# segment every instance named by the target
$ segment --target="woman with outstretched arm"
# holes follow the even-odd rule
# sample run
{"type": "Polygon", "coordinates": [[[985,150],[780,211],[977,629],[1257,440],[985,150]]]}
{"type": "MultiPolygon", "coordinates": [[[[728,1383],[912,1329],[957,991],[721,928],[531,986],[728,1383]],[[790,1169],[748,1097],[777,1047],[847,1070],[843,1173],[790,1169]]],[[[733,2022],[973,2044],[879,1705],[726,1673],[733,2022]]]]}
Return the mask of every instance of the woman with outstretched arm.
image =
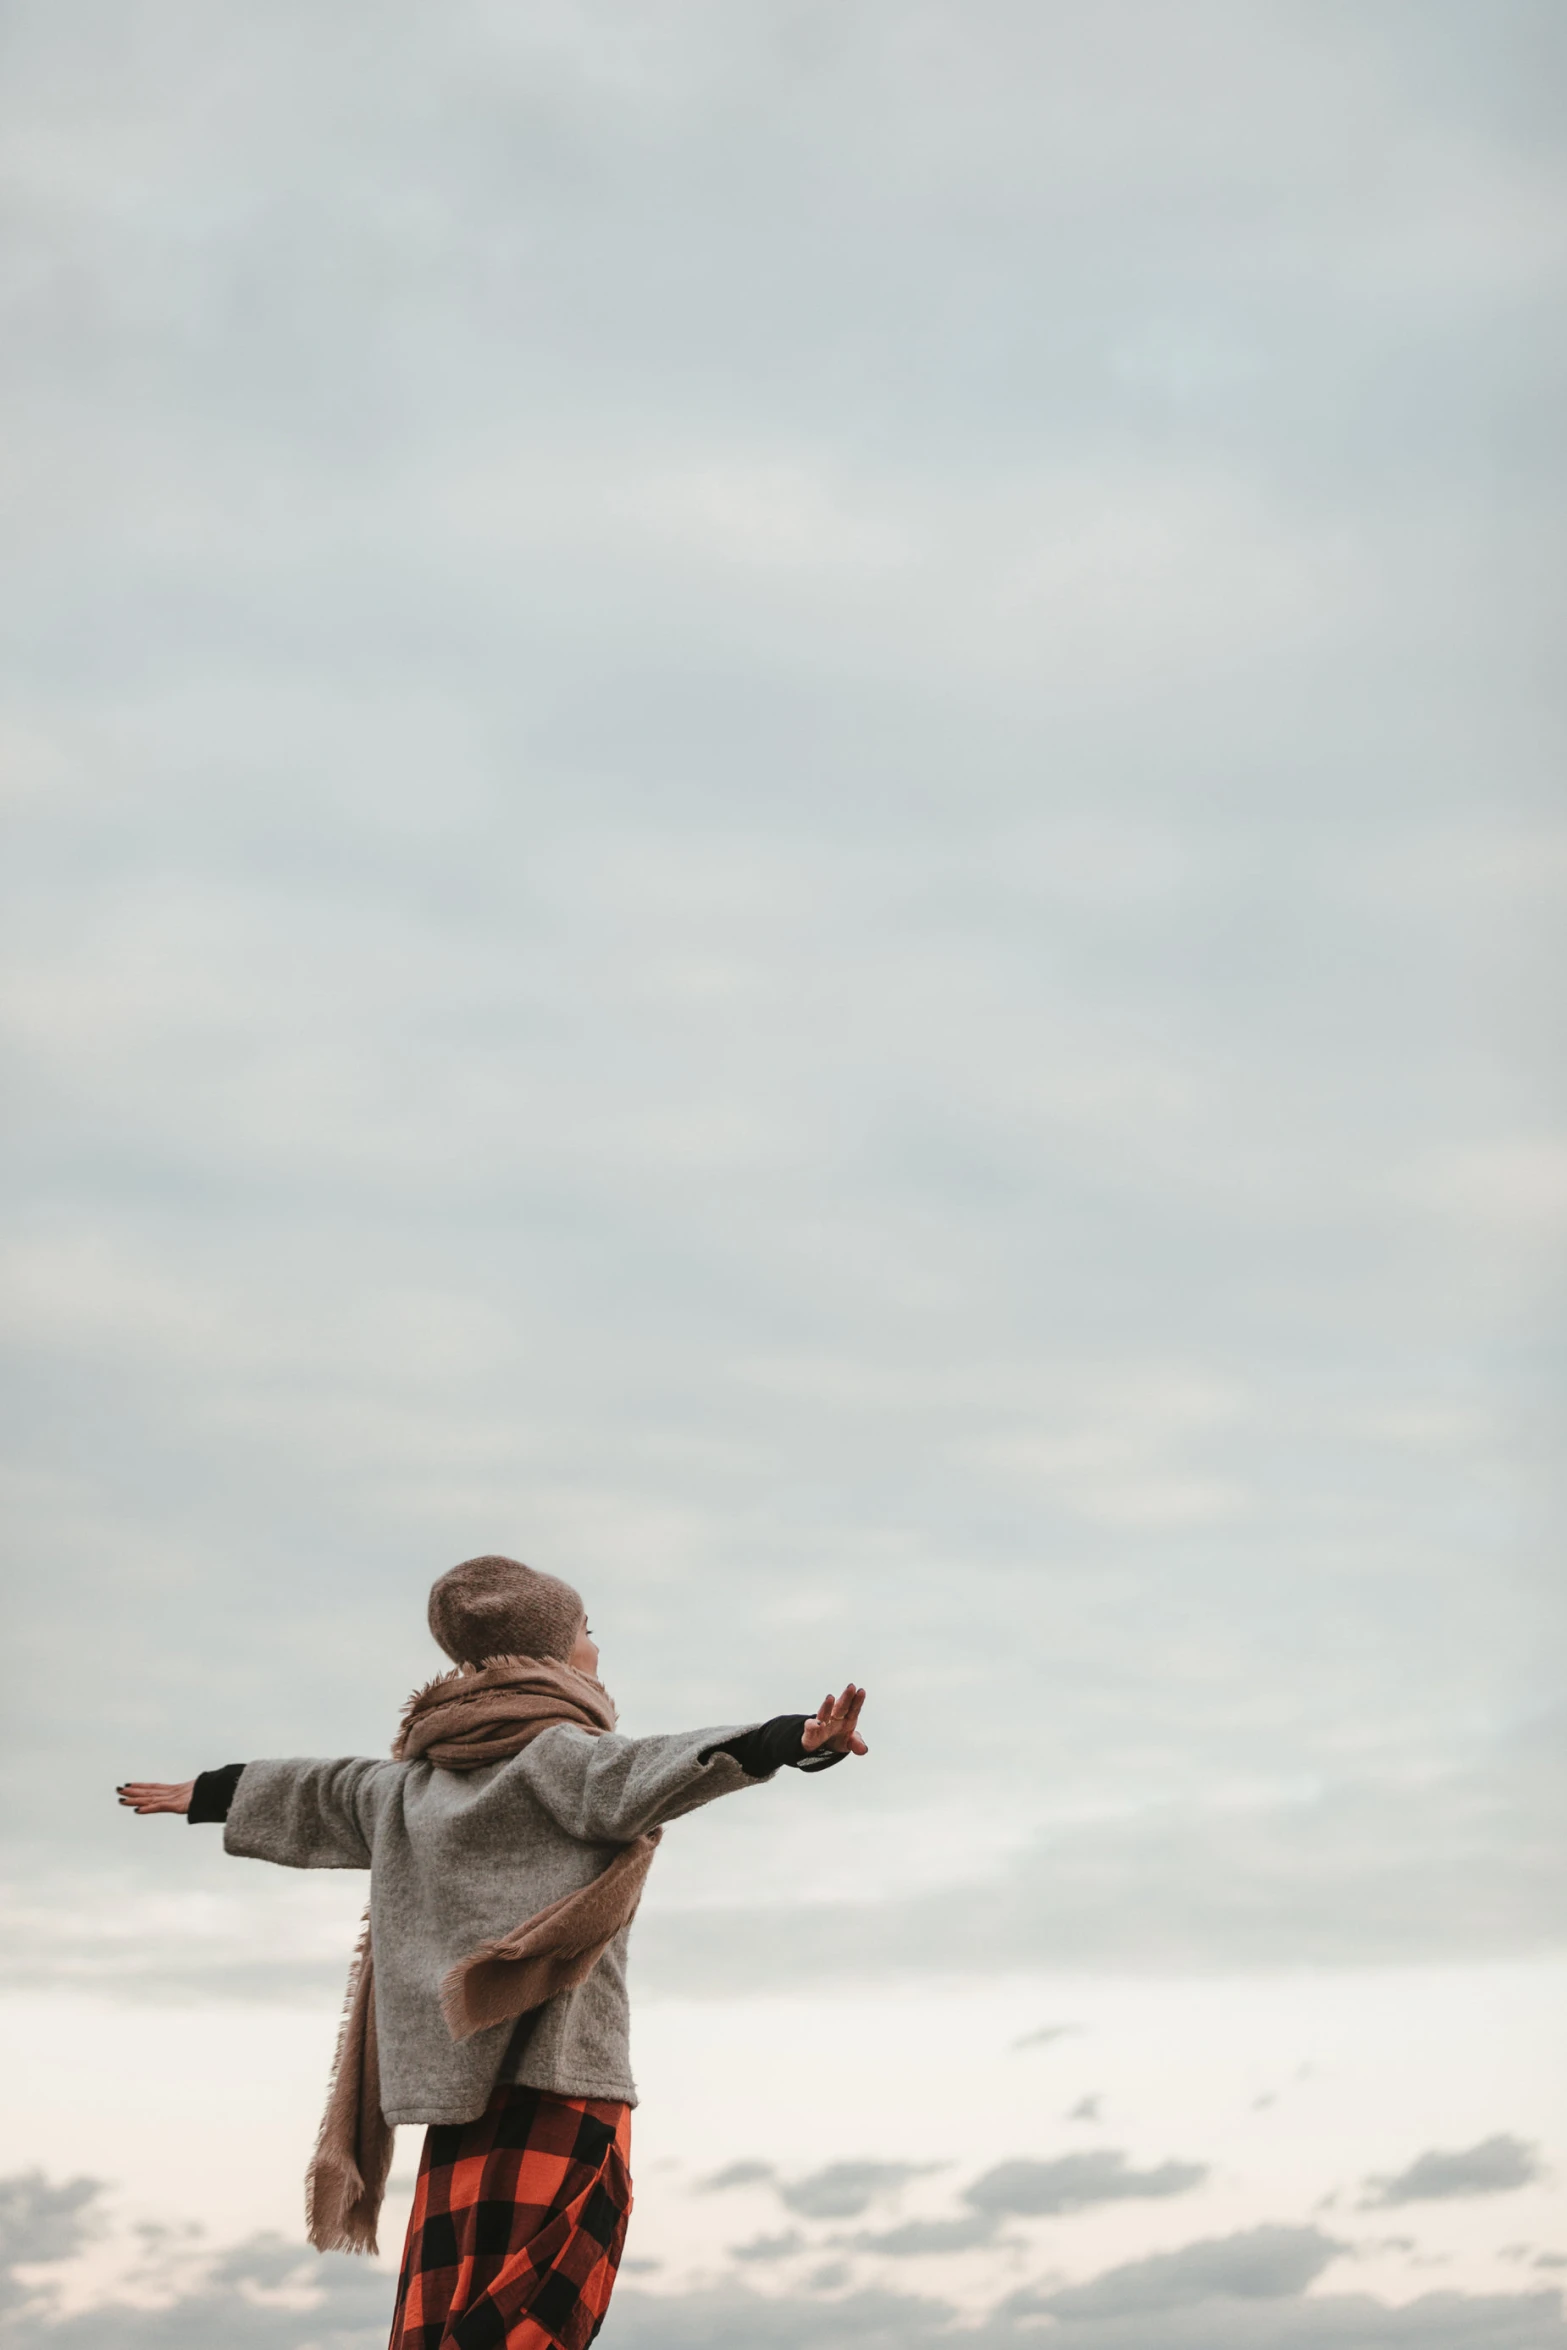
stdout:
{"type": "Polygon", "coordinates": [[[587,2350],[608,2307],[630,2210],[627,1935],[664,1824],[711,1800],[769,1779],[783,1765],[813,1773],[868,1750],[857,1729],[865,1692],[851,1685],[811,1716],[641,1738],[619,1736],[581,1598],[570,1585],[502,1556],[483,1556],[450,1569],[431,1589],[429,1629],[454,1666],[410,1699],[390,1759],[279,1760],[230,1765],[183,1784],[126,1783],[117,1793],[126,1808],[225,1824],[225,1850],[294,1867],[369,1869],[371,1898],[350,1978],[328,2100],[306,2183],[307,2232],[319,2250],[373,2251],[396,2123],[428,2124],[399,2282],[391,2350],[434,2350],[459,2338],[515,2350],[587,2350]]]}

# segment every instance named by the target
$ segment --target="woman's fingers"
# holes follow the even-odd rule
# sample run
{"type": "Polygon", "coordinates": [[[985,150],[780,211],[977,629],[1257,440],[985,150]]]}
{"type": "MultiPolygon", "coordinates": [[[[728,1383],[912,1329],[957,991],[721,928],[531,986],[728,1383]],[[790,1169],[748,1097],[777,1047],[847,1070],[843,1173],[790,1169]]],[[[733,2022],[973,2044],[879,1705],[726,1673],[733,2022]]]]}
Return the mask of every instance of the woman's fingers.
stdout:
{"type": "Polygon", "coordinates": [[[859,1716],[866,1697],[866,1689],[851,1682],[837,1696],[830,1692],[825,1696],[815,1718],[807,1721],[802,1737],[807,1752],[818,1752],[825,1746],[857,1754],[869,1752],[866,1743],[856,1734],[859,1716]]]}
{"type": "Polygon", "coordinates": [[[116,1790],[119,1804],[142,1815],[153,1813],[187,1813],[194,1791],[194,1781],[182,1783],[127,1782],[116,1790]]]}
{"type": "Polygon", "coordinates": [[[856,1734],[859,1713],[865,1699],[865,1691],[851,1683],[833,1703],[829,1742],[845,1752],[864,1752],[869,1750],[856,1734]]]}

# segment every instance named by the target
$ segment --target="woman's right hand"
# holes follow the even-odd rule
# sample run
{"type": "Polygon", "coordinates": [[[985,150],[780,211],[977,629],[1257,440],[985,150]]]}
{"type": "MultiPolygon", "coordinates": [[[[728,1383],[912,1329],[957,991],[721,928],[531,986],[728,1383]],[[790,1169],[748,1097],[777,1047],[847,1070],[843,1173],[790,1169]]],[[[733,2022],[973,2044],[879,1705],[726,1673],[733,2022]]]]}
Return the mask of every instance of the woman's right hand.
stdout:
{"type": "Polygon", "coordinates": [[[159,1813],[187,1816],[193,1795],[195,1781],[180,1783],[128,1782],[117,1788],[118,1803],[142,1816],[159,1813]]]}
{"type": "Polygon", "coordinates": [[[828,1692],[815,1718],[806,1721],[802,1734],[802,1747],[807,1754],[828,1751],[864,1756],[868,1751],[866,1742],[858,1733],[858,1721],[866,1696],[865,1690],[850,1683],[838,1698],[828,1692]]]}

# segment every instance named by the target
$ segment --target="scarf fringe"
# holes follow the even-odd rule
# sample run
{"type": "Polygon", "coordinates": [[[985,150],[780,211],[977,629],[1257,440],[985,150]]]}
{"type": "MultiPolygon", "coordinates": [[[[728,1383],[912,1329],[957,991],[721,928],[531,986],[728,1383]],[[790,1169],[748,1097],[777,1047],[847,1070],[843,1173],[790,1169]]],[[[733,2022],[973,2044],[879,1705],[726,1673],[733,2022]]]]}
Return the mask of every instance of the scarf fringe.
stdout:
{"type": "MultiPolygon", "coordinates": [[[[396,2133],[381,2117],[378,2093],[371,2114],[364,2114],[363,2078],[356,2083],[350,2076],[373,2068],[375,2033],[371,1968],[371,1916],[367,1903],[349,1969],[323,2115],[304,2184],[307,2238],[319,2252],[336,2251],[374,2255],[378,2252],[377,2223],[396,2133]],[[369,2151],[369,2179],[343,2142],[348,2111],[359,2115],[359,2137],[368,2126],[373,2142],[369,2151]]],[[[359,2142],[354,2153],[363,2157],[367,2150],[359,2142]]]]}

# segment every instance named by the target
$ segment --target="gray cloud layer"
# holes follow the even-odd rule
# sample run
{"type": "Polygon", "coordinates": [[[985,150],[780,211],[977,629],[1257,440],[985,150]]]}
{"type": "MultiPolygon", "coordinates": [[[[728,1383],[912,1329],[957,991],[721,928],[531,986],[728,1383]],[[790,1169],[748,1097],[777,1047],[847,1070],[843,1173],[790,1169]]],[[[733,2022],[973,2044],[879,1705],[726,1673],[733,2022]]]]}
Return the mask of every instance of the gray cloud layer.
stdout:
{"type": "MultiPolygon", "coordinates": [[[[1358,2295],[1278,2302],[1220,2299],[1159,2311],[1160,2350],[1408,2350],[1556,2350],[1567,2336],[1558,2295],[1477,2296],[1432,2294],[1395,2310],[1358,2295]]],[[[616,2321],[627,2350],[805,2350],[821,2335],[824,2304],[810,2299],[760,2301],[729,2290],[661,2300],[630,2294],[617,2306],[616,2321]]],[[[955,2350],[1012,2350],[1041,2339],[1038,2317],[998,2316],[974,2328],[954,2327],[943,2303],[867,2292],[829,2304],[833,2324],[865,2350],[918,2350],[918,2346],[948,2344],[955,2350]]],[[[1051,2350],[1148,2350],[1148,2316],[1065,2319],[1050,2328],[1051,2350]]]]}
{"type": "Polygon", "coordinates": [[[1173,2253],[1152,2256],[1108,2270],[1085,2286],[1050,2293],[1018,2296],[1009,2312],[1022,2317],[1038,2309],[1060,2319],[1155,2315],[1215,2299],[1268,2300],[1300,2295],[1344,2247],[1314,2227],[1263,2226],[1223,2238],[1194,2242],[1173,2253]]]}
{"type": "MultiPolygon", "coordinates": [[[[383,7],[28,0],[5,14],[7,282],[5,1056],[17,1127],[3,1225],[17,1660],[8,1817],[30,1917],[22,1978],[332,1992],[257,1904],[228,1944],[84,1932],[114,1864],[122,1913],[216,1879],[214,1852],[114,1818],[108,1786],[259,1752],[384,1749],[403,1692],[428,1671],[422,1589],[451,1557],[499,1543],[588,1589],[631,1727],[775,1712],[851,1670],[873,1684],[874,1762],[817,1795],[842,1824],[833,1956],[863,1969],[1055,1959],[1224,1965],[1529,1950],[1564,1932],[1539,1851],[1560,1811],[1560,1765],[1532,1735],[1558,1695],[1558,1588],[1540,1428],[1564,1148],[1550,1034],[1565,872],[1556,792],[1562,163],[1550,103],[1563,37],[1554,6],[1011,5],[383,7]],[[847,1851],[913,1855],[867,1894],[847,1851]]],[[[748,1890],[695,1931],[681,1903],[809,1876],[780,1804],[670,1840],[641,1937],[665,1980],[762,1981],[779,1939],[748,1890]]]]}
{"type": "MultiPolygon", "coordinates": [[[[1337,2248],[1314,2228],[1258,2228],[1110,2270],[1080,2289],[1014,2293],[979,2325],[959,2325],[941,2301],[879,2292],[763,2298],[733,2287],[657,2298],[623,2287],[617,2296],[605,2339],[634,2350],[807,2350],[828,2328],[870,2350],[906,2350],[943,2341],[957,2350],[1008,2350],[1039,2339],[1039,2317],[1051,2317],[1050,2340],[1066,2350],[1139,2350],[1150,2316],[1177,2350],[1369,2350],[1558,2350],[1567,2337],[1558,2293],[1506,2296],[1430,2295],[1397,2310],[1357,2295],[1300,2299],[1337,2248]]],[[[0,2225],[20,2224],[22,2237],[0,2236],[0,2255],[10,2294],[0,2332],[14,2350],[240,2350],[379,2350],[390,2314],[391,2280],[367,2265],[334,2255],[322,2259],[275,2237],[261,2236],[218,2258],[198,2281],[165,2289],[165,2306],[142,2310],[113,2302],[65,2319],[50,2314],[47,2293],[18,2286],[8,2263],[62,2259],[80,2245],[95,2216],[90,2182],[58,2190],[33,2175],[0,2182],[0,2225]],[[313,2305],[291,2308],[281,2290],[304,2285],[313,2305]]]]}
{"type": "Polygon", "coordinates": [[[1105,2149],[1065,2155],[1048,2161],[1013,2159],[995,2166],[965,2188],[965,2199],[980,2211],[1026,2215],[1065,2213],[1130,2198],[1160,2198],[1184,2193],[1200,2184],[1208,2173],[1203,2165],[1173,2160],[1140,2172],[1120,2150],[1105,2149]]]}
{"type": "Polygon", "coordinates": [[[1453,2151],[1427,2150],[1398,2174],[1368,2181],[1367,2208],[1380,2208],[1417,2202],[1506,2192],[1534,2183],[1546,2175],[1538,2149],[1509,2134],[1496,2134],[1466,2149],[1453,2151]]]}
{"type": "Polygon", "coordinates": [[[861,2160],[836,2162],[798,2181],[778,2183],[777,2194],[788,2209],[803,2217],[817,2219],[838,2219],[858,2216],[879,2198],[899,2188],[929,2166],[861,2160]]]}
{"type": "Polygon", "coordinates": [[[925,2174],[931,2165],[861,2159],[839,2160],[794,2180],[781,2179],[772,2164],[759,2160],[743,2160],[729,2164],[702,2183],[700,2192],[709,2193],[762,2184],[771,2186],[787,2209],[802,2217],[827,2220],[861,2216],[874,2202],[894,2194],[912,2179],[925,2174]]]}
{"type": "Polygon", "coordinates": [[[858,2248],[897,2259],[938,2256],[979,2248],[989,2243],[995,2235],[1000,2216],[998,2210],[979,2210],[956,2218],[912,2220],[886,2230],[867,2232],[854,2240],[858,2248]]]}
{"type": "MultiPolygon", "coordinates": [[[[1360,1782],[1242,1809],[1154,1803],[1127,1818],[1060,1826],[1002,1857],[955,1901],[946,1892],[795,1904],[786,1941],[777,1930],[778,1877],[741,1903],[722,1899],[723,1864],[747,1840],[767,1844],[792,1791],[762,1798],[778,1811],[750,1811],[726,1842],[727,1823],[702,1821],[687,1835],[710,1873],[702,1907],[686,1909],[656,1872],[637,1931],[638,1981],[650,1988],[721,1996],[794,1981],[803,1962],[846,1980],[937,1968],[993,1974],[1024,1965],[1108,1964],[1130,1971],[1244,1964],[1419,1962],[1431,1956],[1479,1958],[1559,1946],[1567,1928],[1561,1873],[1553,1865],[1567,1717],[1552,1717],[1499,1744],[1482,1765],[1407,1788],[1360,1782]]],[[[345,1914],[340,1953],[300,1949],[293,1888],[222,1862],[215,1832],[166,1831],[152,1856],[163,1882],[223,1893],[227,1928],[199,1943],[135,1903],[135,1878],[117,1877],[117,1899],[104,1901],[105,1875],[61,1869],[58,1854],[37,1854],[29,1897],[13,1914],[0,1980],[18,1986],[71,1983],[129,1998],[185,1995],[325,2001],[339,1995],[352,1934],[345,1914]]]]}
{"type": "MultiPolygon", "coordinates": [[[[848,2240],[896,2258],[965,2249],[988,2242],[1003,2217],[1061,2215],[1125,2200],[1158,2199],[1189,2192],[1208,2176],[1205,2165],[1177,2160],[1138,2170],[1121,2149],[1097,2149],[1044,2160],[1016,2158],[991,2166],[962,2190],[969,2212],[940,2220],[922,2219],[848,2240]]],[[[766,2161],[748,2160],[733,2163],[701,2184],[704,2193],[766,2184],[786,2208],[800,2218],[827,2221],[858,2218],[876,2202],[895,2198],[910,2181],[929,2172],[931,2165],[858,2159],[838,2161],[795,2180],[782,2179],[766,2161]]],[[[770,2258],[794,2248],[797,2238],[776,2238],[744,2247],[745,2258],[770,2258]]]]}
{"type": "MultiPolygon", "coordinates": [[[[1112,1964],[1132,1971],[1210,1965],[1419,1961],[1434,1954],[1473,1957],[1558,1945],[1567,1930],[1562,1874],[1550,1861],[1563,1776],[1563,1717],[1554,1717],[1499,1746],[1481,1766],[1411,1788],[1353,1782],[1293,1801],[1206,1812],[1153,1804],[1134,1817],[1055,1829],[955,1900],[940,1895],[803,1908],[791,1919],[790,1965],[805,1954],[848,1975],[942,1967],[1002,1972],[1019,1964],[1112,1964]],[[1454,1902],[1454,1885],[1464,1884],[1473,1898],[1454,1902]]],[[[716,1989],[786,1976],[769,1914],[708,1906],[690,1920],[654,1905],[642,1928],[640,1959],[654,1982],[716,1989]]]]}
{"type": "Polygon", "coordinates": [[[26,2291],[14,2274],[15,2265],[63,2261],[81,2246],[88,2228],[90,2210],[101,2191],[98,2182],[82,2178],[56,2186],[35,2170],[0,2179],[0,2312],[26,2298],[26,2291]]]}

